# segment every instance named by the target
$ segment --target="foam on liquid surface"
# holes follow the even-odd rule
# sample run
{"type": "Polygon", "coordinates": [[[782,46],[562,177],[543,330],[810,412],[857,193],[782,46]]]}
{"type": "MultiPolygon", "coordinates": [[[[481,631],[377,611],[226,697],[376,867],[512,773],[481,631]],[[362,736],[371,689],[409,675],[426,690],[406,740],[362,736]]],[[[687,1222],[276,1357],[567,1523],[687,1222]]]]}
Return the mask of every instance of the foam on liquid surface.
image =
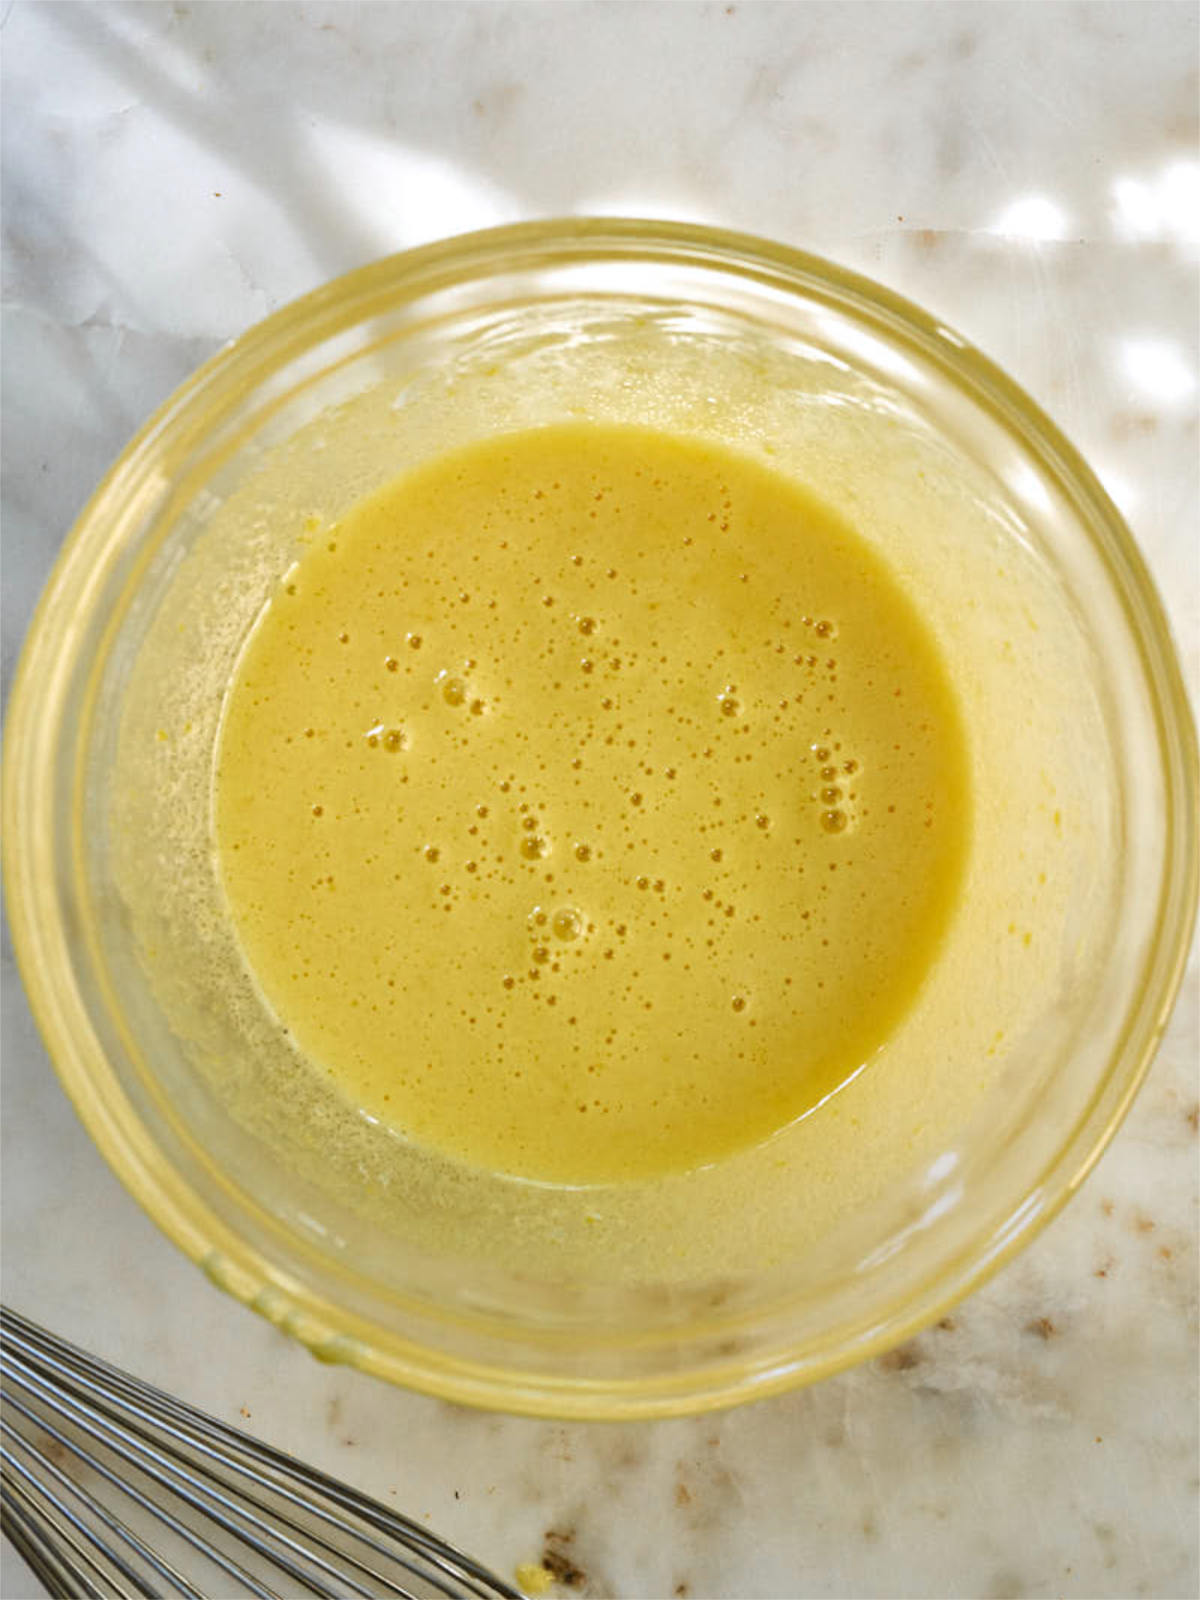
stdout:
{"type": "Polygon", "coordinates": [[[494,439],[429,464],[368,501],[319,536],[260,617],[229,695],[217,765],[216,818],[221,875],[245,956],[284,1028],[347,1098],[417,1142],[474,1165],[567,1184],[645,1178],[718,1160],[803,1115],[862,1066],[906,1012],[933,957],[960,885],[966,829],[965,747],[954,701],[930,633],[882,562],[846,524],[781,476],[723,449],[642,430],[578,424],[494,439]]]}

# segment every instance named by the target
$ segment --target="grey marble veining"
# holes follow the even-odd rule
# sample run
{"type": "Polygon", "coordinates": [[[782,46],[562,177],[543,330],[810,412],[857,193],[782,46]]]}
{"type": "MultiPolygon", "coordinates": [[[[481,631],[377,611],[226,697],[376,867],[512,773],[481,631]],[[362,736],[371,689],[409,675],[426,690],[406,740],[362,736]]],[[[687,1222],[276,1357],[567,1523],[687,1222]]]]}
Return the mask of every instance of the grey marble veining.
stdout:
{"type": "MultiPolygon", "coordinates": [[[[1033,393],[1089,457],[1129,519],[1163,591],[1193,688],[1199,675],[1196,262],[1200,252],[1195,9],[1181,4],[562,4],[16,4],[3,9],[3,672],[7,683],[34,601],[68,525],[112,458],[155,404],[221,343],[293,296],[381,253],[491,222],[570,212],[657,214],[743,227],[834,257],[911,296],[975,340],[1033,393]]],[[[590,1596],[1193,1596],[1197,1591],[1197,987],[1195,962],[1154,1070],[1126,1125],[1079,1197],[1021,1259],[911,1346],[815,1388],[715,1417],[651,1425],[562,1425],[476,1414],[318,1365],[205,1283],[144,1218],[92,1149],[58,1087],[30,1021],[7,943],[3,949],[3,1283],[7,1300],[119,1362],[416,1514],[510,1574],[558,1534],[590,1596]]],[[[36,1592],[6,1550],[0,1588],[13,1600],[36,1592]]]]}

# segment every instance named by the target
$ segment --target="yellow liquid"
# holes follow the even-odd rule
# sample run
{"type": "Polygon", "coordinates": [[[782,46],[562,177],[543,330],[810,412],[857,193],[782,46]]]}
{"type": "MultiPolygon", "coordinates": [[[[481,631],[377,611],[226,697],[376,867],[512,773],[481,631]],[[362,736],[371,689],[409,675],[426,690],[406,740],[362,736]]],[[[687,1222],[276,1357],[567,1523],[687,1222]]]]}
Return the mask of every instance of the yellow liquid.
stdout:
{"type": "Polygon", "coordinates": [[[844,522],[789,481],[730,451],[650,431],[578,424],[501,437],[439,459],[403,478],[317,537],[261,616],[227,698],[216,782],[217,843],[223,882],[247,963],[296,1046],[357,1105],[421,1145],[484,1168],[565,1184],[645,1179],[719,1160],[804,1115],[864,1066],[911,1006],[961,889],[968,803],[964,738],[942,661],[929,631],[880,559],[844,522]]]}

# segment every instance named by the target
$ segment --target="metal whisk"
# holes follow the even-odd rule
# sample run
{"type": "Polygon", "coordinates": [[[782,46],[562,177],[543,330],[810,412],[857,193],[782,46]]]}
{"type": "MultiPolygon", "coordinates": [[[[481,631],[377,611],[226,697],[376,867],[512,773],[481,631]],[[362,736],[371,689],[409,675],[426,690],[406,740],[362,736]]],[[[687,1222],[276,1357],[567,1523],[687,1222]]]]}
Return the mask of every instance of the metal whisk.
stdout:
{"type": "Polygon", "coordinates": [[[106,1600],[111,1596],[258,1597],[263,1600],[308,1594],[342,1600],[349,1596],[521,1600],[516,1590],[426,1529],[378,1502],[103,1362],[7,1309],[0,1309],[0,1464],[0,1519],[4,1533],[51,1595],[106,1600]]]}

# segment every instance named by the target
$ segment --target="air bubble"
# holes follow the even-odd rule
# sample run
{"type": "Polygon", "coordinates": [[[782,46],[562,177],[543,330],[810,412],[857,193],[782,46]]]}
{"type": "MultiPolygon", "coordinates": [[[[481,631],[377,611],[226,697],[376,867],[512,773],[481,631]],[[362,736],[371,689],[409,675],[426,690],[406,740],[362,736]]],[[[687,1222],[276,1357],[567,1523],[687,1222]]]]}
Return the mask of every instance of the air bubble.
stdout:
{"type": "Polygon", "coordinates": [[[565,908],[558,911],[555,915],[552,924],[554,933],[560,940],[569,941],[576,939],[582,931],[583,923],[579,912],[573,908],[565,908]]]}
{"type": "Polygon", "coordinates": [[[467,690],[466,686],[462,679],[455,677],[450,677],[445,680],[442,687],[443,698],[447,704],[457,707],[463,704],[466,698],[467,690]]]}
{"type": "Polygon", "coordinates": [[[522,838],[520,846],[520,853],[527,860],[533,861],[543,858],[549,854],[550,847],[548,842],[543,836],[532,834],[522,838]]]}
{"type": "Polygon", "coordinates": [[[848,819],[846,813],[840,809],[834,809],[823,812],[821,819],[821,826],[827,833],[838,834],[845,830],[848,824],[848,819]]]}

